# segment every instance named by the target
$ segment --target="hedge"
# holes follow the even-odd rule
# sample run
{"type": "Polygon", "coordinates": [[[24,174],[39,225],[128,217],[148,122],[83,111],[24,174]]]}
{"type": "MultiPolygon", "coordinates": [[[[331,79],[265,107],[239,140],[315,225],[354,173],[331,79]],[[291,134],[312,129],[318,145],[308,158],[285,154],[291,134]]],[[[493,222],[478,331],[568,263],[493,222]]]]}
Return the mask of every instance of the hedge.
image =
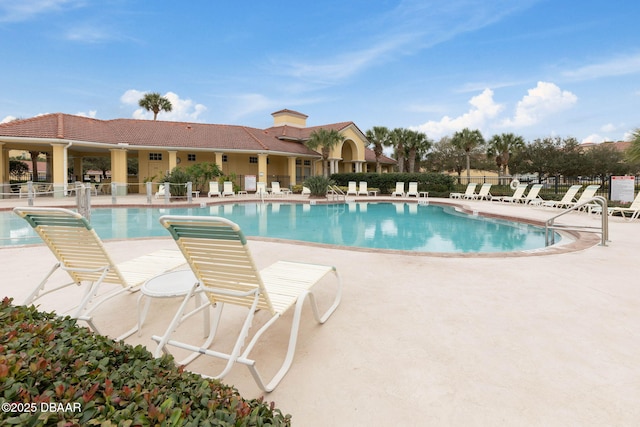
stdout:
{"type": "Polygon", "coordinates": [[[383,174],[371,173],[340,173],[331,175],[331,179],[339,186],[348,186],[348,181],[356,181],[354,182],[366,181],[369,187],[378,188],[381,194],[389,194],[395,190],[396,182],[404,182],[405,184],[411,182],[418,182],[418,191],[427,191],[439,195],[434,193],[449,193],[454,187],[455,181],[455,177],[439,173],[387,173],[383,174]]]}
{"type": "Polygon", "coordinates": [[[78,326],[70,317],[59,317],[53,313],[38,312],[35,307],[13,306],[10,298],[4,298],[0,306],[0,401],[3,410],[0,414],[0,425],[45,426],[291,426],[291,415],[285,415],[271,403],[258,399],[247,400],[241,397],[235,388],[184,370],[176,365],[171,355],[155,359],[141,344],[134,347],[123,342],[117,342],[78,326]]]}

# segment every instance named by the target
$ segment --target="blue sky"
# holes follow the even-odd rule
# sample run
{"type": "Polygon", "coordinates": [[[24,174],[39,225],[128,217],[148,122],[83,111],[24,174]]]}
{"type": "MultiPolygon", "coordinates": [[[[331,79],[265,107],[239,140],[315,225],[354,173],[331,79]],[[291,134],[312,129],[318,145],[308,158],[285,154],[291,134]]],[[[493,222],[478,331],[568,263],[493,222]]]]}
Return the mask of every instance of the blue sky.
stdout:
{"type": "Polygon", "coordinates": [[[153,117],[136,105],[144,92],[158,92],[172,100],[174,112],[160,114],[158,119],[266,127],[272,124],[271,112],[286,108],[308,114],[308,126],[353,120],[363,132],[376,125],[419,129],[435,141],[465,127],[480,129],[485,137],[512,131],[529,141],[549,136],[574,137],[582,142],[621,141],[640,125],[640,35],[637,29],[640,3],[626,0],[421,0],[259,1],[71,0],[0,0],[0,49],[3,59],[0,69],[0,121],[58,112],[84,115],[100,119],[153,117]]]}

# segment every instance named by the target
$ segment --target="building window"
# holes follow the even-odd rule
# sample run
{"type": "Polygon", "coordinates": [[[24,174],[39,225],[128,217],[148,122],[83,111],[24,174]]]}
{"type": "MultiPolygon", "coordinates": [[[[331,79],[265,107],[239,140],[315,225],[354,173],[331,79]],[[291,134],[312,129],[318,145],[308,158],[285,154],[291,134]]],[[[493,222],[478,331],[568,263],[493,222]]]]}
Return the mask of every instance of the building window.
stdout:
{"type": "Polygon", "coordinates": [[[252,156],[250,156],[249,159],[249,163],[252,164],[257,164],[258,162],[258,157],[252,156]]]}
{"type": "Polygon", "coordinates": [[[222,157],[222,162],[224,163],[228,161],[228,156],[225,154],[223,154],[222,157]]]}
{"type": "Polygon", "coordinates": [[[162,160],[162,153],[149,153],[149,160],[151,161],[155,161],[162,160]]]}
{"type": "Polygon", "coordinates": [[[196,154],[188,154],[187,156],[187,160],[191,162],[195,162],[196,160],[196,154]]]}

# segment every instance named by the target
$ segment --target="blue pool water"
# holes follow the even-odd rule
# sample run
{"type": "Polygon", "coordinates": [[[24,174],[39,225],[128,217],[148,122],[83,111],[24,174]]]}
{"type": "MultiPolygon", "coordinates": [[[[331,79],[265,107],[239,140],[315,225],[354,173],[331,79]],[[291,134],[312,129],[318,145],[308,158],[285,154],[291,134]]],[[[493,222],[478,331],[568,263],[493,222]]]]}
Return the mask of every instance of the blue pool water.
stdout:
{"type": "MultiPolygon", "coordinates": [[[[186,215],[206,215],[223,216],[239,224],[246,236],[256,236],[362,248],[451,253],[506,252],[539,249],[545,246],[544,229],[526,224],[463,214],[450,207],[409,203],[360,203],[311,205],[279,203],[245,203],[209,206],[202,208],[95,208],[91,214],[91,223],[102,240],[161,236],[169,236],[167,231],[159,224],[158,218],[165,214],[186,215]]],[[[26,222],[12,212],[0,212],[0,246],[5,246],[41,243],[40,239],[26,222]]]]}

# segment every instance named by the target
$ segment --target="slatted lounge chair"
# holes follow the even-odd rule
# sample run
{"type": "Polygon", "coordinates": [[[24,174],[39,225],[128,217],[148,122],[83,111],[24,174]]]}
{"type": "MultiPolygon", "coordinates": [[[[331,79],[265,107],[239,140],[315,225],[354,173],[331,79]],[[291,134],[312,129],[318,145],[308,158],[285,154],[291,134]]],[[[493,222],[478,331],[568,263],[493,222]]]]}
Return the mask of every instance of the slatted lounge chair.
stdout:
{"type": "Polygon", "coordinates": [[[256,197],[264,197],[268,195],[265,182],[257,182],[256,187],[256,194],[255,192],[256,197]]]}
{"type": "Polygon", "coordinates": [[[260,389],[268,392],[273,390],[283,378],[292,364],[303,306],[308,296],[314,316],[319,323],[324,323],[339,306],[341,295],[341,284],[336,269],[330,266],[280,261],[260,271],[255,266],[244,236],[237,224],[219,217],[162,216],[159,221],[168,230],[185,256],[198,282],[184,300],[163,336],[153,336],[154,340],[159,343],[155,351],[156,358],[168,350],[166,346],[173,346],[193,352],[192,357],[187,358],[187,362],[202,354],[226,360],[226,365],[215,378],[223,378],[231,369],[235,363],[246,364],[260,389]],[[293,322],[288,343],[288,349],[284,362],[271,381],[265,384],[256,367],[256,361],[250,358],[250,353],[263,333],[279,318],[294,307],[293,322]],[[216,311],[212,319],[211,331],[204,344],[199,346],[189,344],[170,338],[185,316],[184,312],[189,298],[196,292],[203,292],[210,300],[216,311]],[[210,349],[225,303],[246,308],[246,318],[232,350],[227,353],[210,349]],[[312,287],[330,273],[334,273],[338,283],[334,301],[323,315],[319,314],[312,287]],[[254,322],[254,314],[259,310],[271,316],[250,339],[249,334],[254,322]]]}
{"type": "Polygon", "coordinates": [[[307,196],[311,194],[311,192],[309,188],[305,186],[303,186],[301,195],[307,195],[307,196]]]}
{"type": "Polygon", "coordinates": [[[406,191],[406,196],[408,197],[412,196],[419,197],[418,187],[418,183],[416,182],[409,182],[408,189],[407,193],[406,191]]]}
{"type": "Polygon", "coordinates": [[[527,196],[517,201],[525,204],[529,204],[538,205],[542,202],[542,198],[539,197],[539,193],[543,186],[543,184],[534,184],[526,195],[527,196]]]}
{"type": "MultiPolygon", "coordinates": [[[[630,221],[640,217],[640,193],[639,191],[634,200],[629,207],[608,207],[608,215],[613,215],[618,213],[625,219],[630,221]],[[629,216],[626,215],[629,214],[629,216]]],[[[601,206],[596,206],[590,207],[589,212],[592,213],[601,214],[602,210],[601,206]]]]}
{"type": "Polygon", "coordinates": [[[465,193],[461,193],[453,192],[455,193],[450,193],[450,198],[458,199],[465,198],[465,199],[472,198],[474,194],[477,183],[469,183],[466,188],[465,193]]]}
{"type": "Polygon", "coordinates": [[[219,183],[216,181],[211,181],[213,182],[209,182],[209,188],[208,197],[216,196],[221,197],[222,197],[219,187],[219,183]]]}
{"type": "Polygon", "coordinates": [[[541,205],[544,207],[552,207],[561,208],[566,207],[576,202],[576,196],[579,191],[583,186],[579,184],[577,185],[573,185],[568,189],[564,195],[561,200],[549,200],[543,201],[541,205]]]}
{"type": "Polygon", "coordinates": [[[469,199],[478,200],[489,200],[493,197],[490,193],[490,189],[492,185],[491,183],[486,183],[481,186],[481,187],[478,193],[474,194],[470,197],[464,197],[469,199]]]}
{"type": "Polygon", "coordinates": [[[347,195],[356,195],[356,197],[358,193],[357,191],[356,182],[354,181],[349,181],[348,184],[348,188],[346,194],[347,195]]]}
{"type": "Polygon", "coordinates": [[[223,197],[228,196],[235,196],[235,193],[233,189],[233,182],[229,181],[225,181],[223,184],[223,190],[222,195],[223,197]]]}
{"type": "MultiPolygon", "coordinates": [[[[601,185],[588,185],[584,190],[576,202],[570,203],[567,204],[566,208],[571,208],[575,206],[579,205],[595,197],[596,193],[600,186],[601,185]]],[[[591,209],[597,205],[592,206],[584,206],[578,209],[581,210],[586,210],[591,209]]]]}
{"type": "MultiPolygon", "coordinates": [[[[46,276],[23,303],[29,305],[43,296],[75,284],[86,288],[77,306],[73,308],[71,316],[87,322],[93,329],[97,331],[90,314],[104,302],[122,293],[135,291],[147,280],[159,274],[166,272],[186,263],[181,253],[176,250],[161,250],[116,265],[112,260],[98,235],[85,218],[76,212],[60,208],[14,208],[14,212],[30,224],[56,257],[57,261],[46,276]],[[49,289],[44,288],[52,274],[59,269],[67,272],[71,278],[72,282],[49,289]],[[103,284],[114,284],[119,286],[99,296],[96,301],[92,301],[103,284]]],[[[125,337],[132,334],[137,329],[132,329],[125,337]]]]}
{"type": "Polygon", "coordinates": [[[284,196],[289,194],[290,190],[287,188],[285,189],[281,188],[280,183],[275,181],[271,183],[271,194],[274,196],[279,196],[284,197],[284,196]]]}
{"type": "Polygon", "coordinates": [[[404,189],[404,182],[396,182],[396,188],[394,192],[392,192],[391,196],[399,196],[404,197],[405,194],[404,189]]]}
{"type": "Polygon", "coordinates": [[[362,196],[360,195],[368,196],[369,192],[368,191],[368,183],[365,181],[360,181],[357,193],[357,196],[362,196]]]}
{"type": "Polygon", "coordinates": [[[518,184],[512,196],[496,197],[492,197],[491,201],[492,200],[496,200],[504,202],[508,202],[515,203],[525,198],[524,194],[529,184],[524,184],[518,184]]]}

